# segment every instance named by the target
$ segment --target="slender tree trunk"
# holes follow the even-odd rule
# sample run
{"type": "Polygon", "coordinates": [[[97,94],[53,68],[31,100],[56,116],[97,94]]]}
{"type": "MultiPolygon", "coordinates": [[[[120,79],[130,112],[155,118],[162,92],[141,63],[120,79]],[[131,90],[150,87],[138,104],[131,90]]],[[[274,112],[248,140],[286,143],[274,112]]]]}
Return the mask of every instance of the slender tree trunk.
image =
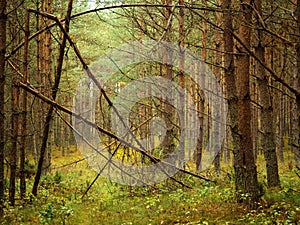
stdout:
{"type": "MultiPolygon", "coordinates": [[[[300,95],[297,95],[296,97],[296,101],[298,120],[298,137],[297,150],[295,150],[295,156],[296,162],[299,166],[300,150],[300,95]]],[[[299,91],[300,87],[300,39],[298,35],[298,41],[296,47],[296,55],[297,59],[296,70],[297,68],[296,79],[294,80],[297,80],[296,87],[299,91]]],[[[296,17],[297,15],[297,30],[299,36],[300,34],[300,0],[297,0],[296,17]]]]}
{"type": "MultiPolygon", "coordinates": [[[[284,113],[285,115],[284,108],[284,97],[283,93],[279,93],[279,101],[278,116],[278,139],[279,145],[278,150],[279,158],[282,163],[284,162],[283,147],[284,149],[284,113]]],[[[284,89],[283,88],[283,87],[280,83],[279,86],[280,90],[284,89]]]]}
{"type": "MultiPolygon", "coordinates": [[[[272,98],[271,91],[268,86],[269,86],[268,77],[265,70],[261,64],[257,63],[256,67],[257,71],[257,78],[259,87],[259,91],[261,110],[261,121],[262,137],[264,145],[262,146],[266,163],[267,177],[267,182],[269,187],[273,187],[280,186],[280,183],[278,171],[278,163],[276,151],[274,127],[273,120],[274,122],[273,115],[272,98]]],[[[255,52],[256,54],[263,63],[265,63],[265,48],[263,42],[263,33],[259,29],[259,23],[258,25],[258,31],[257,38],[258,36],[258,41],[255,52]]],[[[255,3],[256,9],[258,14],[262,15],[262,0],[256,0],[255,3]]]]}
{"type": "Polygon", "coordinates": [[[5,116],[4,112],[5,98],[5,64],[6,42],[6,23],[7,19],[6,10],[6,0],[2,0],[1,2],[0,0],[0,218],[2,218],[3,214],[4,192],[4,161],[5,153],[4,155],[5,145],[5,137],[4,128],[5,116]]]}
{"type": "MultiPolygon", "coordinates": [[[[214,162],[214,169],[218,172],[220,171],[221,165],[220,166],[221,160],[221,156],[222,152],[220,151],[223,149],[219,149],[216,144],[218,141],[221,130],[220,121],[220,112],[222,112],[221,105],[222,104],[216,104],[216,107],[212,110],[216,111],[213,113],[216,117],[213,119],[216,121],[215,126],[213,132],[213,140],[215,140],[213,146],[214,144],[213,149],[215,157],[214,162]]],[[[219,83],[221,82],[221,69],[220,69],[222,64],[221,49],[221,33],[217,30],[215,43],[216,47],[215,56],[215,65],[216,63],[215,76],[219,83]]],[[[221,13],[217,13],[217,26],[221,26],[222,21],[221,13]]],[[[218,4],[220,5],[222,4],[220,0],[218,0],[218,4]]]]}
{"type": "MultiPolygon", "coordinates": [[[[22,108],[21,129],[21,137],[20,158],[20,195],[21,199],[25,197],[26,191],[26,181],[25,170],[26,144],[26,139],[27,117],[27,92],[23,90],[22,99],[22,108]]],[[[28,67],[28,49],[29,41],[28,39],[30,34],[29,31],[29,13],[30,12],[26,11],[25,32],[24,52],[23,61],[23,83],[27,83],[28,75],[29,72],[28,67]]]]}
{"type": "MultiPolygon", "coordinates": [[[[45,126],[44,128],[42,144],[39,158],[37,171],[35,177],[34,184],[32,189],[32,193],[33,195],[37,195],[38,186],[42,172],[42,168],[47,145],[48,137],[50,128],[50,124],[54,107],[51,105],[48,111],[46,118],[45,126]]],[[[57,94],[61,76],[62,72],[62,68],[64,55],[64,51],[66,44],[66,39],[67,41],[66,35],[63,35],[62,42],[60,46],[58,59],[57,62],[57,66],[55,80],[54,84],[52,88],[52,99],[55,101],[57,94]]],[[[67,15],[66,17],[65,28],[68,33],[69,30],[70,19],[72,8],[72,6],[73,0],[69,0],[68,7],[67,15]]]]}
{"type": "Polygon", "coordinates": [[[252,104],[252,124],[253,142],[253,148],[255,160],[257,159],[258,151],[258,139],[259,135],[258,128],[259,115],[258,110],[259,112],[257,105],[256,105],[259,101],[258,97],[258,93],[256,81],[253,81],[251,85],[252,89],[251,92],[253,97],[252,100],[253,102],[254,100],[255,104],[252,104]]]}
{"type": "MultiPolygon", "coordinates": [[[[239,167],[241,168],[240,174],[236,174],[236,179],[241,179],[243,185],[236,188],[244,195],[240,200],[244,203],[244,205],[250,208],[256,208],[259,200],[259,189],[257,177],[257,171],[253,151],[253,147],[251,127],[251,114],[250,83],[250,57],[247,53],[244,46],[237,44],[236,70],[237,78],[238,109],[238,130],[240,137],[240,142],[239,157],[237,162],[239,167]]],[[[241,23],[239,26],[239,37],[242,43],[248,48],[250,48],[251,32],[250,26],[252,21],[252,4],[251,0],[241,0],[241,10],[240,19],[241,23]]]]}
{"type": "MultiPolygon", "coordinates": [[[[233,163],[235,175],[235,183],[236,193],[238,193],[242,186],[242,182],[241,178],[236,175],[242,174],[242,168],[238,163],[240,158],[239,145],[240,141],[240,137],[238,133],[238,122],[237,124],[238,115],[237,108],[238,100],[237,95],[236,80],[234,64],[235,65],[233,51],[234,53],[234,43],[232,34],[233,30],[231,7],[231,0],[223,0],[222,8],[223,10],[223,21],[224,31],[223,35],[225,56],[224,57],[224,69],[225,67],[224,75],[226,86],[226,94],[228,101],[228,112],[230,124],[230,129],[232,137],[233,157],[233,163]]],[[[236,197],[240,198],[239,193],[236,197]]]]}
{"type": "MultiPolygon", "coordinates": [[[[166,102],[162,105],[164,105],[164,111],[163,113],[166,125],[166,135],[163,141],[162,146],[165,147],[163,151],[164,155],[168,155],[173,152],[175,148],[174,140],[175,126],[174,128],[175,119],[175,115],[174,110],[172,106],[169,102],[166,102]]],[[[171,8],[163,8],[164,12],[163,25],[165,29],[165,34],[163,38],[164,41],[169,42],[171,41],[172,23],[172,19],[173,13],[171,8]]],[[[173,75],[172,66],[168,65],[163,65],[162,68],[163,76],[170,80],[174,79],[173,75]]],[[[171,6],[173,1],[171,0],[163,0],[163,4],[165,4],[171,6]]],[[[167,55],[162,56],[166,59],[167,55]]]]}
{"type": "MultiPolygon", "coordinates": [[[[20,89],[17,85],[18,80],[19,76],[15,70],[12,75],[11,90],[11,115],[10,119],[11,123],[11,133],[10,140],[11,144],[9,148],[10,152],[9,157],[10,158],[9,165],[10,172],[9,179],[9,202],[13,207],[15,203],[16,188],[17,168],[17,157],[19,144],[19,120],[20,112],[19,103],[20,89]]],[[[18,43],[20,40],[20,36],[17,31],[17,27],[13,26],[9,28],[10,32],[12,36],[11,36],[14,43],[18,43]]],[[[12,20],[17,21],[17,13],[12,14],[12,20]]],[[[17,54],[15,58],[20,59],[20,54],[17,54]]]]}
{"type": "MultiPolygon", "coordinates": [[[[202,169],[202,161],[204,137],[204,123],[205,103],[205,99],[204,92],[201,88],[205,87],[204,80],[205,74],[206,72],[204,67],[198,68],[199,64],[196,64],[195,72],[196,76],[202,76],[200,79],[200,88],[197,84],[196,87],[196,92],[195,90],[196,95],[197,109],[199,116],[199,123],[200,129],[195,156],[196,170],[199,171],[202,169]],[[203,71],[199,71],[200,68],[203,71]]],[[[207,48],[207,26],[206,21],[202,21],[202,41],[203,45],[202,54],[202,60],[206,61],[207,55],[206,46],[207,48]]],[[[202,3],[205,7],[207,3],[206,0],[202,0],[202,3]]],[[[204,15],[205,17],[205,13],[204,11],[204,15]]]]}
{"type": "MultiPolygon", "coordinates": [[[[204,93],[201,87],[205,87],[204,86],[203,82],[200,88],[199,85],[195,84],[195,98],[196,106],[198,114],[199,120],[199,136],[197,142],[196,150],[195,155],[196,170],[199,171],[202,169],[202,163],[201,165],[202,159],[203,144],[204,130],[204,126],[203,128],[204,122],[204,93]]],[[[195,76],[199,76],[199,64],[197,63],[195,63],[195,68],[194,70],[195,76]]],[[[200,79],[200,81],[204,80],[205,79],[200,79]]],[[[191,80],[192,84],[194,81],[191,80]]]]}
{"type": "MultiPolygon", "coordinates": [[[[52,36],[50,31],[46,31],[48,32],[45,32],[45,40],[43,40],[42,44],[44,44],[44,67],[41,69],[44,70],[44,89],[45,93],[49,96],[51,96],[51,92],[47,91],[48,87],[50,88],[52,84],[53,69],[52,68],[53,63],[52,58],[52,36]]],[[[46,148],[46,152],[44,155],[44,162],[42,168],[42,173],[45,174],[50,171],[51,161],[51,143],[52,145],[51,139],[52,131],[51,126],[51,122],[50,120],[50,125],[49,132],[47,140],[46,148]]],[[[44,0],[44,7],[43,11],[51,13],[52,12],[52,8],[51,6],[52,0],[44,0]]],[[[48,105],[43,103],[44,107],[43,108],[43,115],[47,115],[50,109],[48,105]]],[[[51,22],[51,20],[46,19],[47,23],[51,22]]],[[[44,135],[45,133],[43,132],[42,141],[43,143],[44,135]]],[[[47,120],[45,120],[46,124],[47,120]]]]}
{"type": "MultiPolygon", "coordinates": [[[[183,48],[184,48],[185,35],[184,26],[184,8],[180,8],[179,11],[179,30],[178,28],[179,36],[179,44],[181,52],[182,55],[180,56],[179,63],[179,82],[180,86],[184,91],[185,87],[185,80],[184,73],[185,65],[184,60],[185,62],[184,52],[183,48]]],[[[184,121],[181,121],[185,124],[181,127],[181,129],[185,129],[186,125],[185,117],[185,104],[188,99],[184,99],[184,96],[181,95],[179,101],[179,105],[181,105],[181,109],[180,114],[183,115],[184,121]]],[[[180,150],[179,159],[179,167],[182,167],[184,164],[184,157],[185,143],[183,142],[180,150]]],[[[179,0],[179,4],[180,6],[184,6],[184,0],[179,0]]],[[[182,130],[181,130],[182,133],[186,131],[182,130]]]]}
{"type": "Polygon", "coordinates": [[[17,165],[17,153],[18,141],[19,115],[19,96],[20,92],[19,87],[16,86],[18,78],[18,74],[14,74],[12,86],[12,98],[11,102],[12,106],[12,110],[11,123],[12,129],[11,144],[12,142],[10,153],[10,175],[9,196],[9,201],[12,206],[15,204],[16,183],[17,165]]]}

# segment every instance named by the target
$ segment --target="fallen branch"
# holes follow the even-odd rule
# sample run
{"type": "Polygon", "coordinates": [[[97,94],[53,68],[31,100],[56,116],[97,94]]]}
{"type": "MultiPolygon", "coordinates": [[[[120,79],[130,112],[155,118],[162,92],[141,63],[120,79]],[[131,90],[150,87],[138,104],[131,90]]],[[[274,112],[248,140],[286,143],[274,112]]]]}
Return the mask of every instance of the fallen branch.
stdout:
{"type": "MultiPolygon", "coordinates": [[[[134,146],[126,141],[103,128],[88,120],[84,118],[79,114],[75,113],[63,106],[54,101],[40,93],[36,90],[19,81],[18,85],[22,88],[38,98],[42,100],[48,104],[52,105],[56,108],[68,114],[73,116],[77,119],[81,120],[91,127],[98,129],[98,131],[126,144],[129,147],[137,151],[141,152],[141,154],[145,154],[150,155],[147,153],[142,151],[138,148],[134,146]]],[[[189,171],[187,171],[174,165],[172,165],[166,162],[162,161],[165,165],[170,166],[179,170],[179,171],[192,176],[206,181],[213,182],[215,182],[209,179],[189,171]]],[[[161,160],[153,156],[150,157],[157,159],[157,162],[161,161],[161,160]]]]}

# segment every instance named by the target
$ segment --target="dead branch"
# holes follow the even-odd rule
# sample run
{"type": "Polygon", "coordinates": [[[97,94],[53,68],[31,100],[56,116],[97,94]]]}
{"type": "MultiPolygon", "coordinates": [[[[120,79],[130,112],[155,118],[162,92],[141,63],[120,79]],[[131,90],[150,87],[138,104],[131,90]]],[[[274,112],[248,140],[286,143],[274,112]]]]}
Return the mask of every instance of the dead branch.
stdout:
{"type": "MultiPolygon", "coordinates": [[[[148,157],[149,154],[140,150],[140,149],[134,146],[123,139],[117,136],[103,128],[88,120],[82,117],[81,115],[74,112],[61,105],[47,97],[43,95],[36,90],[19,81],[18,85],[22,88],[38,98],[42,100],[48,104],[52,105],[57,109],[75,117],[77,119],[81,120],[91,127],[98,129],[98,131],[126,144],[129,147],[137,151],[141,152],[141,154],[143,154],[148,157]]],[[[179,170],[179,171],[192,176],[203,180],[212,182],[213,181],[209,179],[194,173],[181,168],[176,167],[176,166],[163,161],[162,161],[164,165],[170,166],[179,170]]],[[[155,158],[157,162],[160,162],[161,160],[153,156],[150,157],[155,158]]]]}

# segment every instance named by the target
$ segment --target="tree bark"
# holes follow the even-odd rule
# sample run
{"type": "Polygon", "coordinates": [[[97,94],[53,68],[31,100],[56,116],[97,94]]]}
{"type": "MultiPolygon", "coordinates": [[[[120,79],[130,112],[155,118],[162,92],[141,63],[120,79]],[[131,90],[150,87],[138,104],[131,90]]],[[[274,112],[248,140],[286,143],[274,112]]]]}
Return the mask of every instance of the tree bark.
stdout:
{"type": "MultiPolygon", "coordinates": [[[[37,194],[38,186],[42,172],[42,169],[46,150],[51,121],[54,108],[51,104],[47,114],[45,125],[43,133],[43,138],[40,153],[38,164],[37,172],[36,173],[34,183],[32,190],[32,194],[36,196],[37,194]]],[[[57,94],[61,76],[62,72],[62,68],[64,55],[64,51],[66,44],[67,38],[65,34],[63,34],[62,42],[60,46],[59,52],[59,56],[57,62],[57,67],[54,85],[53,84],[52,91],[52,99],[55,101],[57,94]]],[[[67,32],[69,31],[69,27],[73,0],[69,0],[68,7],[67,15],[66,17],[65,28],[67,32]]]]}
{"type": "MultiPolygon", "coordinates": [[[[26,139],[27,117],[27,92],[23,90],[22,97],[22,107],[21,128],[21,136],[20,157],[20,195],[21,199],[25,197],[26,191],[26,180],[25,169],[26,147],[26,139]]],[[[30,36],[29,29],[29,13],[26,9],[25,28],[25,37],[24,46],[23,67],[23,83],[27,83],[29,70],[28,67],[28,56],[29,34],[30,36]]]]}
{"type": "Polygon", "coordinates": [[[250,27],[252,20],[252,4],[251,0],[241,0],[241,6],[239,31],[238,35],[243,45],[239,44],[236,45],[237,51],[236,64],[237,84],[238,106],[238,131],[240,136],[239,151],[238,165],[241,169],[240,173],[236,175],[236,179],[242,180],[237,189],[242,195],[240,201],[246,206],[250,208],[256,208],[260,197],[255,160],[253,152],[253,147],[251,127],[251,112],[250,85],[250,57],[245,48],[250,49],[251,31],[250,27]]]}
{"type": "MultiPolygon", "coordinates": [[[[215,143],[218,143],[219,137],[221,131],[220,120],[220,112],[222,112],[221,105],[222,104],[217,104],[215,108],[212,110],[216,111],[213,113],[215,116],[214,120],[216,121],[215,126],[213,132],[213,138],[214,142],[213,149],[213,153],[215,156],[214,163],[214,167],[215,171],[219,172],[221,168],[221,159],[222,149],[219,149],[217,144],[215,143]]],[[[222,47],[221,40],[221,33],[218,31],[216,31],[216,36],[215,43],[216,47],[215,56],[215,62],[216,66],[215,71],[215,75],[218,82],[221,83],[221,69],[220,69],[222,64],[221,47],[222,47]]],[[[221,26],[222,20],[221,16],[223,16],[219,13],[217,13],[217,26],[221,26]]],[[[221,0],[218,0],[218,4],[220,5],[222,4],[221,0]]]]}
{"type": "MultiPolygon", "coordinates": [[[[266,163],[267,177],[267,183],[269,187],[273,187],[280,186],[280,181],[278,171],[278,161],[276,152],[274,126],[273,122],[274,120],[273,115],[274,113],[272,103],[272,98],[271,91],[269,88],[269,78],[266,73],[264,67],[258,62],[256,66],[257,77],[259,89],[259,93],[261,109],[261,119],[262,139],[263,146],[262,146],[266,163]]],[[[258,40],[257,45],[255,50],[257,57],[259,57],[262,62],[265,63],[265,48],[263,42],[263,32],[259,30],[260,26],[259,18],[257,18],[258,22],[258,27],[257,36],[258,40]]],[[[260,17],[262,14],[262,0],[256,0],[255,5],[257,12],[260,17]]]]}
{"type": "MultiPolygon", "coordinates": [[[[164,156],[165,155],[166,156],[170,154],[174,151],[175,147],[174,141],[175,129],[175,113],[172,105],[168,102],[164,102],[163,105],[164,112],[163,113],[164,118],[166,125],[166,134],[164,139],[162,143],[164,156]]],[[[173,9],[169,8],[164,8],[163,10],[164,12],[163,25],[165,29],[162,40],[166,42],[170,42],[171,40],[172,25],[173,9]]],[[[173,80],[173,75],[172,66],[165,64],[166,65],[162,65],[162,72],[164,77],[170,80],[173,80]]],[[[172,6],[172,0],[163,0],[163,4],[167,5],[172,6]]],[[[168,57],[165,53],[163,56],[165,61],[168,57]]],[[[172,96],[172,92],[170,95],[172,96]]]]}
{"type": "MultiPolygon", "coordinates": [[[[296,163],[299,167],[300,151],[300,94],[299,94],[297,95],[296,96],[296,102],[298,121],[298,142],[296,147],[295,154],[296,163]]],[[[299,35],[298,37],[296,48],[296,55],[297,59],[296,70],[297,68],[296,75],[296,79],[297,81],[295,89],[300,90],[300,41],[299,35]]],[[[297,31],[298,35],[300,34],[300,0],[297,0],[296,17],[297,15],[297,31]]]]}
{"type": "MultiPolygon", "coordinates": [[[[223,10],[223,17],[224,31],[223,35],[225,56],[224,57],[224,67],[225,69],[224,73],[224,77],[226,85],[226,94],[228,101],[228,112],[230,124],[230,129],[232,137],[233,155],[233,164],[235,175],[235,185],[236,193],[238,193],[242,186],[242,180],[237,175],[241,174],[242,170],[241,165],[238,164],[240,158],[239,145],[240,141],[240,137],[238,133],[238,122],[237,124],[238,116],[238,111],[237,113],[238,105],[238,101],[236,83],[235,69],[234,66],[235,62],[233,53],[234,51],[234,42],[232,34],[233,30],[231,7],[231,0],[223,0],[222,8],[223,10]]],[[[239,198],[239,195],[236,196],[239,198]]]]}
{"type": "Polygon", "coordinates": [[[5,137],[4,128],[5,116],[4,112],[5,98],[5,64],[6,42],[6,23],[7,19],[6,10],[6,0],[2,0],[1,2],[0,0],[0,218],[2,218],[3,214],[4,192],[4,173],[5,141],[5,137]]]}
{"type": "MultiPolygon", "coordinates": [[[[181,53],[179,61],[179,82],[180,86],[184,91],[185,87],[185,78],[184,74],[185,64],[184,48],[185,42],[184,18],[184,8],[180,8],[179,11],[179,20],[178,18],[179,24],[178,30],[179,34],[179,45],[181,53]]],[[[185,113],[186,111],[185,104],[188,99],[184,99],[184,96],[180,95],[179,104],[181,105],[180,114],[183,115],[184,121],[181,122],[183,122],[183,126],[181,126],[181,129],[186,129],[186,119],[185,113]]],[[[180,147],[179,159],[179,167],[183,166],[185,162],[184,161],[184,157],[185,143],[183,142],[180,147]]],[[[184,0],[179,0],[179,4],[180,6],[184,6],[184,0]]],[[[186,130],[181,130],[182,133],[186,132],[184,131],[186,130]]]]}
{"type": "Polygon", "coordinates": [[[16,85],[18,79],[18,75],[15,73],[13,78],[12,89],[12,95],[11,104],[12,108],[11,125],[12,129],[11,130],[11,139],[10,160],[10,175],[9,182],[10,180],[9,191],[9,201],[12,206],[14,206],[15,202],[16,185],[17,163],[17,153],[18,141],[19,115],[19,96],[20,92],[18,87],[16,85]]]}
{"type": "MultiPolygon", "coordinates": [[[[195,156],[196,170],[199,171],[202,169],[203,143],[204,143],[204,125],[205,103],[205,99],[204,92],[201,88],[205,87],[204,79],[205,75],[206,72],[204,67],[199,69],[203,70],[199,71],[198,65],[196,63],[195,73],[197,77],[199,73],[200,72],[200,76],[202,76],[200,80],[200,88],[197,84],[196,87],[196,95],[197,109],[199,116],[199,135],[196,149],[195,156]]],[[[201,40],[203,44],[202,55],[202,60],[205,62],[207,58],[207,53],[206,49],[207,45],[207,26],[206,21],[202,21],[202,40],[201,40]]],[[[207,3],[206,0],[202,0],[202,4],[206,7],[207,3]]],[[[206,15],[205,11],[204,13],[204,17],[206,15]]],[[[209,116],[208,119],[209,121],[209,116]]]]}

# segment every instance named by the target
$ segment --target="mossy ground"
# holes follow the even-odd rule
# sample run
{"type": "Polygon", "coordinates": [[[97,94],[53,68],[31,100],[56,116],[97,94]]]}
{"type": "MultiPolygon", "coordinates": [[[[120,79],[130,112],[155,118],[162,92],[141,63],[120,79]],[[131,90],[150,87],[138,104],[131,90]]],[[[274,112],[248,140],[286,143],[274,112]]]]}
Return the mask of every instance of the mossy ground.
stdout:
{"type": "MultiPolygon", "coordinates": [[[[300,179],[296,174],[295,168],[291,170],[284,164],[280,164],[282,188],[272,189],[267,189],[264,184],[265,172],[262,165],[263,159],[258,159],[259,178],[266,191],[258,210],[250,211],[235,202],[231,166],[222,164],[223,171],[218,174],[211,170],[206,171],[205,175],[217,182],[206,182],[190,177],[183,177],[184,182],[189,184],[192,188],[183,188],[171,181],[167,181],[152,187],[130,187],[112,183],[108,180],[100,177],[84,198],[82,198],[83,194],[97,174],[87,166],[84,161],[65,167],[58,167],[67,163],[75,161],[81,158],[80,154],[72,150],[67,156],[61,157],[58,152],[53,154],[53,170],[41,180],[38,198],[28,195],[25,200],[18,200],[15,208],[6,204],[5,215],[3,224],[16,224],[20,225],[39,224],[68,224],[72,225],[79,224],[89,225],[104,224],[139,224],[143,225],[166,224],[294,224],[300,224],[300,186],[300,179]]],[[[31,190],[32,180],[29,180],[27,189],[31,190]]]]}

